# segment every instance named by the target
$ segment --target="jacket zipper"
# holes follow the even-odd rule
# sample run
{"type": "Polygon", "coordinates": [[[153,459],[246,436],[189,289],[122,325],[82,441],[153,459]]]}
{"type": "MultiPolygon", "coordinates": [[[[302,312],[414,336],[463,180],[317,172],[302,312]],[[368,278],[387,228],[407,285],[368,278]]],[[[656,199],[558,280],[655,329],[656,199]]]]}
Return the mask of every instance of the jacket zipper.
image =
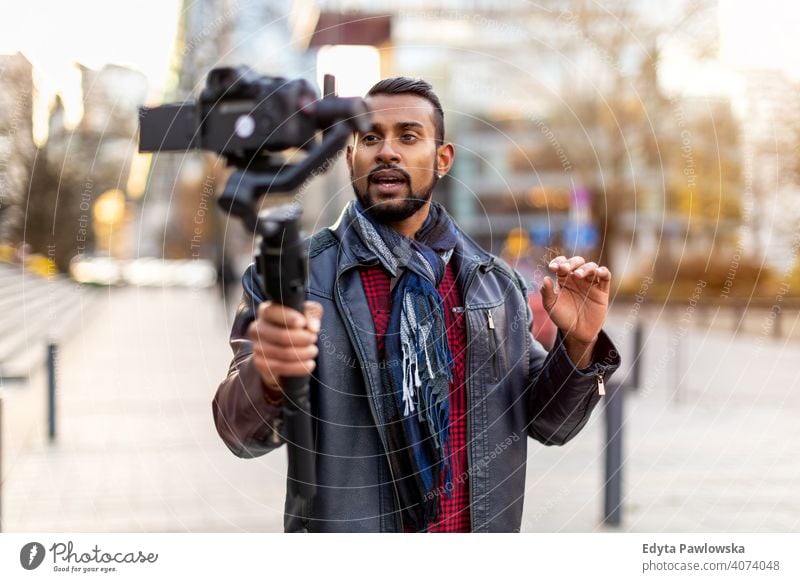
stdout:
{"type": "MultiPolygon", "coordinates": [[[[467,460],[467,464],[469,491],[470,523],[470,530],[475,533],[475,505],[474,480],[472,477],[473,461],[472,448],[473,444],[472,425],[471,419],[473,415],[472,402],[472,375],[471,371],[472,337],[469,313],[465,310],[466,319],[465,320],[467,336],[466,372],[465,383],[467,412],[466,416],[467,460]]],[[[480,266],[476,265],[469,274],[462,292],[463,301],[466,303],[468,292],[480,266]]]]}
{"type": "MultiPolygon", "coordinates": [[[[395,502],[397,512],[394,517],[395,523],[399,532],[403,532],[402,520],[400,516],[402,507],[394,473],[390,462],[388,462],[388,453],[389,449],[387,440],[383,432],[378,426],[379,420],[373,399],[370,396],[367,400],[376,423],[377,430],[387,456],[387,463],[389,470],[395,502]]],[[[348,314],[344,319],[347,323],[346,327],[352,344],[359,358],[363,370],[368,369],[364,364],[365,359],[359,343],[355,341],[355,334],[353,330],[354,326],[348,314]]],[[[345,312],[343,308],[344,302],[342,298],[338,281],[345,271],[343,271],[337,275],[335,283],[335,295],[337,306],[341,314],[345,312]]],[[[366,382],[369,386],[371,391],[374,392],[374,388],[370,380],[370,375],[367,371],[365,375],[366,382]]],[[[368,266],[375,263],[361,263],[352,266],[346,270],[363,266],[368,266]]]]}
{"type": "Polygon", "coordinates": [[[492,382],[497,383],[499,378],[498,361],[497,351],[498,347],[494,319],[491,310],[487,308],[486,313],[489,332],[489,340],[491,356],[492,372],[492,382]]]}
{"type": "MultiPolygon", "coordinates": [[[[598,393],[601,397],[605,395],[604,375],[608,369],[606,367],[601,367],[594,375],[596,381],[598,393]]],[[[594,392],[590,391],[584,399],[583,412],[581,419],[578,423],[579,426],[587,416],[593,397],[594,392]]],[[[577,424],[569,433],[567,437],[568,441],[570,439],[577,428],[577,424]]]]}
{"type": "Polygon", "coordinates": [[[598,394],[602,396],[606,394],[604,382],[603,372],[599,372],[596,374],[598,394]]]}

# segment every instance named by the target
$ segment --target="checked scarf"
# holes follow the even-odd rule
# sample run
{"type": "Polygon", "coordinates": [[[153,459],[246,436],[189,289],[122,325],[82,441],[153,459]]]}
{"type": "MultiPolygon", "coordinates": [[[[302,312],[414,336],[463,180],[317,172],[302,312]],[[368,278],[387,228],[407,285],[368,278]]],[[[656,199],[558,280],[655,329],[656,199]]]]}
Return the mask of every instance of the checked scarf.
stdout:
{"type": "Polygon", "coordinates": [[[432,202],[428,217],[414,240],[404,237],[392,229],[373,220],[358,201],[352,201],[345,210],[346,217],[364,244],[376,254],[383,267],[391,274],[394,283],[391,299],[392,306],[385,342],[385,366],[381,367],[382,381],[378,396],[388,418],[389,459],[400,498],[404,523],[418,530],[423,529],[437,517],[439,503],[435,491],[442,477],[448,485],[451,478],[448,462],[449,408],[449,384],[452,377],[453,358],[447,341],[443,300],[437,290],[457,241],[456,229],[449,216],[441,205],[432,202]]]}

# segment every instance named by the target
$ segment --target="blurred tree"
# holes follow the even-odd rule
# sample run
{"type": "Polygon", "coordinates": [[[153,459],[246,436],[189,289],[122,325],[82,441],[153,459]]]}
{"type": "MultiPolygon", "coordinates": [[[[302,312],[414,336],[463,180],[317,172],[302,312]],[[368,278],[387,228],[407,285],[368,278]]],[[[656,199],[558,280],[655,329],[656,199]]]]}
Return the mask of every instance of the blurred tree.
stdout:
{"type": "Polygon", "coordinates": [[[667,165],[667,210],[676,210],[687,217],[692,228],[706,230],[726,221],[736,225],[741,219],[741,161],[739,153],[739,127],[726,103],[686,102],[682,105],[684,120],[678,141],[672,140],[662,153],[667,165]],[[699,111],[690,112],[690,105],[696,105],[699,111]]]}
{"type": "MultiPolygon", "coordinates": [[[[611,247],[616,243],[634,244],[634,230],[624,231],[621,219],[627,214],[634,217],[649,213],[664,220],[668,210],[679,211],[684,217],[666,217],[677,222],[676,228],[685,230],[692,215],[699,217],[715,206],[733,218],[738,215],[735,190],[728,190],[738,179],[738,171],[733,160],[718,169],[726,173],[698,189],[700,171],[707,178],[719,152],[695,147],[694,171],[697,175],[687,184],[687,164],[680,149],[685,130],[694,135],[707,131],[706,127],[691,128],[694,121],[685,116],[679,120],[680,99],[668,98],[660,85],[658,72],[665,49],[675,42],[695,58],[701,59],[714,53],[717,47],[715,0],[688,2],[657,3],[644,0],[545,0],[542,5],[549,10],[554,26],[561,30],[553,39],[566,62],[568,70],[563,82],[562,105],[554,110],[550,123],[559,136],[578,177],[593,192],[592,209],[603,239],[600,260],[613,269],[611,247]],[[570,84],[584,86],[584,90],[570,90],[570,84]]],[[[725,139],[735,136],[735,127],[726,125],[725,139]]]]}
{"type": "Polygon", "coordinates": [[[93,253],[94,247],[93,207],[97,197],[106,191],[118,189],[124,191],[135,146],[135,136],[137,129],[137,105],[143,99],[146,83],[143,75],[126,67],[108,65],[97,71],[80,66],[83,91],[83,116],[75,128],[68,128],[64,122],[64,107],[58,95],[51,108],[47,142],[37,150],[30,167],[31,179],[23,200],[26,215],[15,226],[15,237],[28,243],[32,250],[54,260],[60,271],[67,272],[71,258],[80,253],[93,253]]]}
{"type": "Polygon", "coordinates": [[[25,218],[16,225],[16,238],[29,244],[32,250],[53,259],[60,271],[66,272],[72,257],[81,252],[87,252],[93,248],[93,237],[90,212],[95,190],[92,175],[86,172],[86,157],[88,153],[80,135],[65,129],[63,122],[63,103],[58,95],[51,110],[48,142],[37,150],[31,169],[30,185],[25,194],[25,218]]]}

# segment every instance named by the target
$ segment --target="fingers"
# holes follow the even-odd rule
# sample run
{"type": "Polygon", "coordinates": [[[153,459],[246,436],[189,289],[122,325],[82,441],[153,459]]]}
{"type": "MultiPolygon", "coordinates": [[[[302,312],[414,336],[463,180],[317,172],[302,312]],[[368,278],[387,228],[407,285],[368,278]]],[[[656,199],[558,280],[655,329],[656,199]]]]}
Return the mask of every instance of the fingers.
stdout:
{"type": "Polygon", "coordinates": [[[292,329],[306,327],[306,320],[303,314],[293,309],[269,301],[265,301],[258,306],[258,316],[257,320],[283,327],[292,329]]]}
{"type": "Polygon", "coordinates": [[[584,257],[576,256],[569,259],[563,256],[558,256],[550,262],[549,267],[557,276],[562,277],[566,276],[585,263],[584,257]]]}
{"type": "Polygon", "coordinates": [[[300,347],[295,346],[290,349],[285,349],[285,347],[263,342],[254,345],[254,352],[266,359],[270,359],[279,362],[286,362],[290,363],[299,362],[306,362],[315,359],[319,352],[316,343],[300,347]]]}
{"type": "Polygon", "coordinates": [[[608,288],[611,280],[611,274],[608,268],[603,266],[599,266],[593,262],[586,263],[573,272],[573,276],[580,280],[586,281],[593,285],[597,285],[604,290],[608,288]]]}
{"type": "Polygon", "coordinates": [[[556,300],[555,286],[553,280],[549,277],[544,277],[540,290],[543,306],[546,311],[550,311],[556,300]]]}
{"type": "Polygon", "coordinates": [[[291,362],[287,361],[267,359],[254,354],[253,363],[267,385],[273,387],[280,387],[280,377],[296,377],[308,375],[312,373],[316,365],[315,360],[300,360],[291,362]]]}
{"type": "Polygon", "coordinates": [[[594,262],[589,262],[583,264],[572,272],[573,276],[574,276],[580,279],[584,279],[591,280],[594,276],[598,269],[598,265],[594,262]]]}
{"type": "Polygon", "coordinates": [[[600,282],[605,283],[610,282],[611,278],[610,270],[607,267],[598,265],[594,262],[586,262],[583,257],[577,256],[568,259],[562,255],[554,259],[550,262],[549,267],[561,280],[570,275],[578,279],[583,279],[592,282],[600,282]]]}
{"type": "Polygon", "coordinates": [[[268,386],[280,386],[279,378],[303,376],[311,373],[315,367],[315,359],[318,354],[317,344],[323,310],[322,306],[315,302],[305,302],[304,313],[270,302],[265,302],[258,307],[258,316],[248,327],[247,336],[253,344],[253,363],[268,386]]]}
{"type": "Polygon", "coordinates": [[[576,271],[575,275],[579,278],[585,279],[592,282],[606,282],[611,280],[611,272],[605,266],[598,266],[592,262],[590,268],[588,264],[583,267],[585,270],[581,273],[576,271]]]}
{"type": "Polygon", "coordinates": [[[323,313],[322,305],[316,302],[310,301],[306,301],[305,304],[304,314],[307,321],[307,327],[312,331],[316,333],[320,331],[321,321],[323,313]]]}
{"type": "Polygon", "coordinates": [[[316,302],[310,301],[305,301],[303,314],[295,310],[270,301],[266,301],[259,305],[257,321],[261,321],[273,325],[290,329],[299,329],[306,328],[315,333],[319,331],[323,312],[322,305],[316,302]]]}
{"type": "Polygon", "coordinates": [[[299,328],[289,329],[261,320],[256,320],[250,324],[247,335],[250,340],[255,343],[267,343],[284,347],[304,347],[316,343],[317,337],[316,333],[304,328],[299,328]]]}

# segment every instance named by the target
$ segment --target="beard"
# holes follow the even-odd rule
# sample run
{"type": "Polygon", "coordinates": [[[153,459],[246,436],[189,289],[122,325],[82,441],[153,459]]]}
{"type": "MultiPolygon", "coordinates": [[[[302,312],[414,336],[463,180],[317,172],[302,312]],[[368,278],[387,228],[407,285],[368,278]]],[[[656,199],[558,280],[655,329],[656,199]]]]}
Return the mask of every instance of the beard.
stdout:
{"type": "Polygon", "coordinates": [[[433,191],[439,179],[437,176],[435,160],[434,161],[432,178],[429,184],[422,188],[415,191],[411,186],[411,179],[407,172],[390,165],[383,165],[373,168],[367,176],[367,185],[365,191],[360,191],[356,185],[355,178],[351,170],[351,183],[356,197],[369,215],[379,223],[389,223],[400,222],[412,216],[422,208],[432,197],[433,191]],[[372,177],[375,173],[382,170],[394,170],[405,175],[407,192],[403,198],[394,199],[383,201],[377,200],[370,193],[369,189],[373,182],[372,177]]]}

